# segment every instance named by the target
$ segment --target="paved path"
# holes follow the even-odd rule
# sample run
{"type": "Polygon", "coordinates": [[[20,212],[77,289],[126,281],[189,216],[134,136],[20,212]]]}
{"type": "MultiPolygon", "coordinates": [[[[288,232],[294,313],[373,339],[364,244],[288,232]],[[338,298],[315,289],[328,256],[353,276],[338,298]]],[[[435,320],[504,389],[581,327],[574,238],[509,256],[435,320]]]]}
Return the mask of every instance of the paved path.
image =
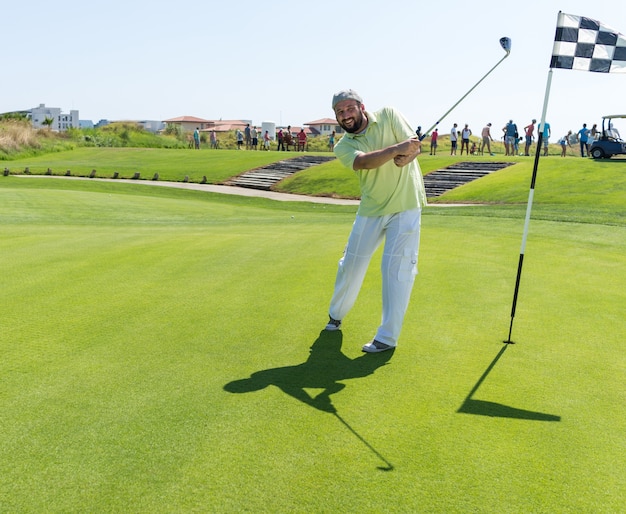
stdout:
{"type": "Polygon", "coordinates": [[[347,205],[359,205],[359,200],[346,199],[316,196],[311,196],[283,193],[232,186],[179,182],[157,181],[147,180],[111,179],[47,175],[14,175],[15,177],[30,178],[55,178],[69,180],[80,180],[125,183],[139,184],[201,191],[242,196],[266,198],[279,201],[294,201],[324,204],[347,205]]]}
{"type": "MultiPolygon", "coordinates": [[[[358,206],[360,200],[293,194],[247,188],[243,187],[195,183],[176,182],[145,180],[95,178],[51,175],[12,175],[12,176],[24,178],[52,178],[68,180],[79,180],[109,182],[136,184],[194,190],[223,194],[265,198],[278,201],[293,202],[306,202],[319,204],[340,205],[349,205],[358,206]]],[[[448,207],[473,206],[479,204],[457,204],[429,203],[428,207],[448,207]]]]}

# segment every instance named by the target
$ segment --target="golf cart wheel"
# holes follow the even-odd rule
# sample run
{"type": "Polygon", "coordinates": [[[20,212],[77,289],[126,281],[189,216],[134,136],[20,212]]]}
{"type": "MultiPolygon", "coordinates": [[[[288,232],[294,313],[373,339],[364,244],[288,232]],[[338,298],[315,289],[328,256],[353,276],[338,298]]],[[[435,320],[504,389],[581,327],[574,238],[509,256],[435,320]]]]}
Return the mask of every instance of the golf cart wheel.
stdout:
{"type": "Polygon", "coordinates": [[[599,159],[604,158],[604,153],[602,149],[598,148],[594,148],[591,152],[592,157],[595,159],[599,159]]]}

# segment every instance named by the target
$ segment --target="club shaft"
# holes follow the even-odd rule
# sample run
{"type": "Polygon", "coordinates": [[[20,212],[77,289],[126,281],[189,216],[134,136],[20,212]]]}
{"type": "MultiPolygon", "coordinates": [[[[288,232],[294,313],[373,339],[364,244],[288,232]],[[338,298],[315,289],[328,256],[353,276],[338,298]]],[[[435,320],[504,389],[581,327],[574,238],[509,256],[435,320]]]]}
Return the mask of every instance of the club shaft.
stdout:
{"type": "Polygon", "coordinates": [[[456,107],[488,76],[510,55],[508,51],[505,56],[501,59],[469,90],[447,111],[442,115],[436,123],[425,132],[423,137],[429,134],[432,130],[436,128],[441,121],[456,107]]]}

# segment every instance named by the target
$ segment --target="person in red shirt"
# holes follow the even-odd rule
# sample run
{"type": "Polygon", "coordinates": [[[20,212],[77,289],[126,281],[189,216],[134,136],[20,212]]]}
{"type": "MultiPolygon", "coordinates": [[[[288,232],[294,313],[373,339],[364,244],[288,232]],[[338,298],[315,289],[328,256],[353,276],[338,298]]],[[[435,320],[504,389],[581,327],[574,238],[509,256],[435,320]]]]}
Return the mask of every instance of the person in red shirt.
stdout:
{"type": "Polygon", "coordinates": [[[297,139],[298,137],[298,151],[304,151],[306,146],[307,138],[306,134],[302,128],[301,130],[298,134],[297,139]]]}
{"type": "Polygon", "coordinates": [[[534,118],[530,124],[524,127],[525,133],[525,151],[524,155],[528,156],[530,155],[529,151],[532,144],[533,139],[536,120],[534,118]]]}
{"type": "Polygon", "coordinates": [[[436,155],[437,144],[438,136],[438,129],[435,128],[431,135],[431,140],[430,155],[436,155]]]}

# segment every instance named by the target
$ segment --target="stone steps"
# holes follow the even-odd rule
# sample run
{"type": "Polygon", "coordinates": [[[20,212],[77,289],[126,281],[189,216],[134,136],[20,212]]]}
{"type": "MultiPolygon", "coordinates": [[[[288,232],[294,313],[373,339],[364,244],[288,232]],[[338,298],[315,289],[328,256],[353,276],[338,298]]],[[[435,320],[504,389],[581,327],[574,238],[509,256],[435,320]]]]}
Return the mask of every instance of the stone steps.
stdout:
{"type": "MultiPolygon", "coordinates": [[[[266,166],[247,171],[226,181],[224,185],[243,187],[269,191],[273,185],[301,170],[334,160],[335,156],[323,156],[301,155],[291,158],[276,162],[266,166]]],[[[489,162],[468,161],[457,163],[442,169],[434,171],[424,176],[424,181],[427,197],[435,197],[440,196],[446,192],[496,171],[500,170],[515,163],[503,162],[489,162]]]]}
{"type": "Polygon", "coordinates": [[[502,169],[513,164],[508,162],[486,162],[468,161],[454,164],[442,169],[434,171],[424,176],[424,181],[427,197],[437,197],[455,188],[480,178],[491,173],[502,169]]]}
{"type": "Polygon", "coordinates": [[[335,159],[335,156],[322,156],[303,155],[276,162],[266,166],[247,171],[226,181],[225,185],[244,187],[269,191],[273,185],[279,182],[285,178],[301,170],[327,162],[335,159]]]}

